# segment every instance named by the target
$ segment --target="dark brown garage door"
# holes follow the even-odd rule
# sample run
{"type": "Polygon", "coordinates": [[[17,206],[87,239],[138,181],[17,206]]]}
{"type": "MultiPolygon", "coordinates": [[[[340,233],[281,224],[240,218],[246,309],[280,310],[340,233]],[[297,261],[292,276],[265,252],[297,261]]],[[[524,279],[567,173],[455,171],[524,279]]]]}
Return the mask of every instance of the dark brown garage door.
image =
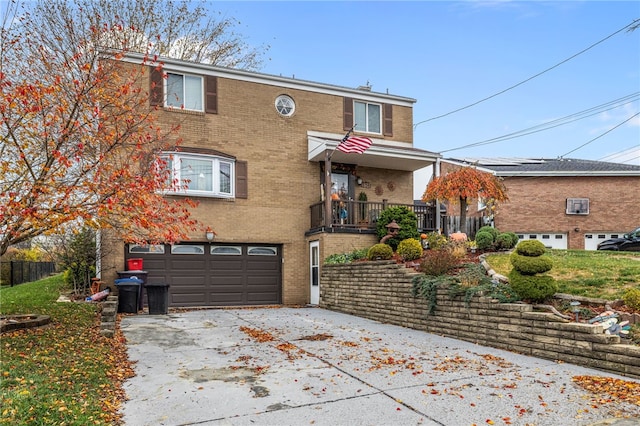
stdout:
{"type": "Polygon", "coordinates": [[[192,244],[162,245],[149,246],[129,245],[126,250],[126,259],[139,258],[143,260],[143,270],[147,272],[147,283],[168,283],[170,307],[262,305],[280,304],[282,280],[281,275],[281,245],[193,243],[192,244]]]}

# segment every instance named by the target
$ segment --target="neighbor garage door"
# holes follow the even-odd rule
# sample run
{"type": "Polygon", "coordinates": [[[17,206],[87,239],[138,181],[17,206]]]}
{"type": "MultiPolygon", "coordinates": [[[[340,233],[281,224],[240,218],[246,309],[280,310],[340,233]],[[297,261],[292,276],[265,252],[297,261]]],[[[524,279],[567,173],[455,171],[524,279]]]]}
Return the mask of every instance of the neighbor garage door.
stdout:
{"type": "Polygon", "coordinates": [[[608,233],[595,233],[585,234],[585,250],[597,250],[597,246],[599,243],[608,239],[617,238],[621,238],[624,234],[624,232],[616,233],[612,233],[606,232],[608,233]]]}
{"type": "Polygon", "coordinates": [[[147,273],[147,283],[169,283],[169,303],[173,307],[259,305],[280,304],[282,283],[281,272],[281,246],[276,245],[195,243],[188,244],[145,246],[129,245],[126,251],[126,258],[142,258],[143,268],[147,273]]]}
{"type": "Polygon", "coordinates": [[[567,235],[562,233],[558,234],[550,234],[542,233],[544,234],[528,233],[517,233],[518,237],[520,241],[529,240],[538,240],[544,244],[546,248],[557,249],[562,249],[566,250],[568,247],[567,235]]]}

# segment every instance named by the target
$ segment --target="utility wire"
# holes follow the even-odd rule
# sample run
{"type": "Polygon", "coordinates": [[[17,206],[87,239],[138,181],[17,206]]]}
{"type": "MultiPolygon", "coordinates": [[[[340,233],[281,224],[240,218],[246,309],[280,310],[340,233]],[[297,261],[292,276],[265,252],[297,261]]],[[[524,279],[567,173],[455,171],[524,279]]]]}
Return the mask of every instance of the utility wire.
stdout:
{"type": "Polygon", "coordinates": [[[603,104],[554,120],[504,135],[489,139],[446,150],[440,151],[441,153],[491,144],[547,130],[567,124],[620,107],[630,102],[638,100],[640,92],[636,92],[631,94],[603,104]]]}
{"type": "Polygon", "coordinates": [[[479,104],[500,95],[521,85],[528,82],[537,77],[549,71],[550,71],[567,62],[598,45],[628,28],[636,26],[640,23],[640,19],[635,19],[634,21],[597,42],[566,59],[516,84],[494,94],[477,101],[444,114],[427,119],[414,124],[414,131],[418,125],[444,117],[469,108],[479,104]]]}
{"type": "Polygon", "coordinates": [[[589,141],[588,141],[574,149],[560,156],[560,158],[562,158],[574,152],[591,143],[607,134],[626,123],[636,117],[640,115],[640,111],[632,116],[615,126],[605,132],[594,138],[589,141]]]}

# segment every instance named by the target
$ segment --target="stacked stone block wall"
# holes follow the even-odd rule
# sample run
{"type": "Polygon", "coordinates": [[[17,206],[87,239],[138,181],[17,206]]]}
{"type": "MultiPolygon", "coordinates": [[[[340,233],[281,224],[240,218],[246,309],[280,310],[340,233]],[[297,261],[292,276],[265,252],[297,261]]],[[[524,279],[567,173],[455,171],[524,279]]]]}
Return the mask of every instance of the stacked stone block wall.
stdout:
{"type": "Polygon", "coordinates": [[[378,261],[322,266],[320,307],[378,321],[419,330],[546,359],[561,361],[602,370],[640,379],[640,345],[622,344],[620,336],[604,334],[602,326],[567,321],[549,312],[536,312],[531,305],[516,303],[501,303],[488,297],[476,296],[466,304],[462,297],[451,298],[445,288],[438,289],[436,310],[429,316],[428,309],[428,300],[412,297],[412,280],[418,273],[392,261],[378,261]]]}

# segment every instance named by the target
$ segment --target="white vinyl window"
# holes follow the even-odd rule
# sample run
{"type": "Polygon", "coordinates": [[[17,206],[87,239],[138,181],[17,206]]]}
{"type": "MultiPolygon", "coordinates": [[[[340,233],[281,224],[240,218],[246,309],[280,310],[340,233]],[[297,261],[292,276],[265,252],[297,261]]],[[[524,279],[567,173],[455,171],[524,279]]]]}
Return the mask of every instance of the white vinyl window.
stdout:
{"type": "Polygon", "coordinates": [[[167,73],[166,86],[166,106],[169,107],[189,110],[204,111],[203,106],[203,79],[199,76],[188,75],[173,73],[167,73]]]}
{"type": "Polygon", "coordinates": [[[381,132],[381,105],[358,101],[354,101],[354,116],[355,130],[365,132],[380,134],[381,132]]]}
{"type": "Polygon", "coordinates": [[[229,198],[234,196],[235,166],[235,161],[227,158],[207,155],[180,153],[166,153],[161,156],[170,172],[168,185],[170,193],[184,193],[196,196],[204,196],[229,198]]]}

